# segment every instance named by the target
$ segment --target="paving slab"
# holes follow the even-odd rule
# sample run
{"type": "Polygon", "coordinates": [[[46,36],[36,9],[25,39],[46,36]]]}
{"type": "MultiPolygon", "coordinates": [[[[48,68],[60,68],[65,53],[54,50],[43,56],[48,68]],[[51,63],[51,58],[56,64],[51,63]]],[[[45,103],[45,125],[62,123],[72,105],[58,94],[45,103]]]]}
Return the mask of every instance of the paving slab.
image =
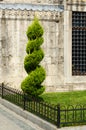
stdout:
{"type": "Polygon", "coordinates": [[[43,130],[57,130],[57,127],[54,125],[48,122],[33,114],[15,105],[10,102],[8,102],[8,101],[1,98],[0,99],[0,104],[1,104],[7,108],[11,111],[15,113],[25,119],[31,122],[30,124],[33,123],[32,127],[33,125],[35,128],[36,130],[41,130],[39,129],[40,128],[43,130]],[[35,125],[39,127],[39,128],[37,128],[35,126],[35,125]]]}
{"type": "Polygon", "coordinates": [[[2,105],[0,103],[0,130],[44,130],[40,128],[31,122],[25,119],[13,112],[8,109],[2,105]]]}

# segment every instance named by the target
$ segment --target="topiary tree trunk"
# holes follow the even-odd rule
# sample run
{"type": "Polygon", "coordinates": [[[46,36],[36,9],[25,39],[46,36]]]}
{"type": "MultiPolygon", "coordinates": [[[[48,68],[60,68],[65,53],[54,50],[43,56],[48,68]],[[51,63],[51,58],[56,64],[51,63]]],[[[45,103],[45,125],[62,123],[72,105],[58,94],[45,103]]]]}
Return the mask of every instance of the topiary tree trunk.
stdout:
{"type": "Polygon", "coordinates": [[[42,60],[44,56],[44,53],[41,47],[40,47],[43,43],[44,41],[43,36],[42,38],[44,32],[42,27],[39,22],[39,20],[35,17],[34,21],[32,23],[28,28],[26,33],[28,38],[28,41],[26,47],[26,52],[27,54],[24,60],[24,67],[28,75],[23,81],[21,84],[21,89],[22,89],[24,93],[31,94],[35,96],[37,96],[43,93],[45,89],[46,88],[42,85],[41,85],[44,80],[46,76],[45,70],[44,69],[40,64],[40,63],[42,60]]]}

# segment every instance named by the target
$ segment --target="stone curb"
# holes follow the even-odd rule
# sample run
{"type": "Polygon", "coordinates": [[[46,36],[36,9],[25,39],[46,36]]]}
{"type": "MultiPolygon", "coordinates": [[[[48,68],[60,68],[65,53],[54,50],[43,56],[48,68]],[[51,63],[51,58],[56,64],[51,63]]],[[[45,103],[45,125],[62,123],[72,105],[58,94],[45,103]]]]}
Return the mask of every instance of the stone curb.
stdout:
{"type": "Polygon", "coordinates": [[[50,123],[38,117],[31,113],[26,111],[19,107],[9,102],[8,101],[1,98],[0,99],[0,103],[6,107],[7,108],[11,110],[17,114],[28,120],[37,125],[41,128],[45,130],[57,130],[58,128],[50,123]]]}

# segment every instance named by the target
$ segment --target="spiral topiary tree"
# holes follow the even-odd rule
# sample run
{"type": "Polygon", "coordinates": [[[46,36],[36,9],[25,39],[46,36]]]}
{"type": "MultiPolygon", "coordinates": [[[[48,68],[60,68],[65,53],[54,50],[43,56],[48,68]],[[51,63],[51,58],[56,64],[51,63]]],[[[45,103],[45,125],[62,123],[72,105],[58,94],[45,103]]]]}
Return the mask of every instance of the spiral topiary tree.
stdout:
{"type": "Polygon", "coordinates": [[[22,82],[21,85],[21,89],[22,89],[24,93],[31,94],[34,96],[37,96],[41,94],[45,91],[45,87],[42,85],[41,85],[44,80],[46,76],[46,73],[44,69],[40,64],[40,63],[44,57],[44,53],[41,47],[40,47],[43,43],[44,41],[43,36],[42,38],[44,32],[42,27],[39,22],[39,20],[35,17],[33,22],[32,23],[28,28],[26,33],[28,38],[28,41],[26,47],[26,52],[27,54],[24,60],[24,67],[28,75],[22,82]]]}

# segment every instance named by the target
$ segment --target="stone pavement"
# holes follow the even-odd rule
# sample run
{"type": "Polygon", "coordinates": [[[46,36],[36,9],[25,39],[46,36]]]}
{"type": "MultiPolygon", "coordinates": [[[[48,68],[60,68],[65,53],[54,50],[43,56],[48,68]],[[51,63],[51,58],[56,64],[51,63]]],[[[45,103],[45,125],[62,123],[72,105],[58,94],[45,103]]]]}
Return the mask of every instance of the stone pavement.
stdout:
{"type": "Polygon", "coordinates": [[[8,109],[2,105],[0,103],[0,130],[44,130],[40,128],[36,125],[34,124],[33,126],[33,123],[27,120],[13,112],[8,109]]]}

